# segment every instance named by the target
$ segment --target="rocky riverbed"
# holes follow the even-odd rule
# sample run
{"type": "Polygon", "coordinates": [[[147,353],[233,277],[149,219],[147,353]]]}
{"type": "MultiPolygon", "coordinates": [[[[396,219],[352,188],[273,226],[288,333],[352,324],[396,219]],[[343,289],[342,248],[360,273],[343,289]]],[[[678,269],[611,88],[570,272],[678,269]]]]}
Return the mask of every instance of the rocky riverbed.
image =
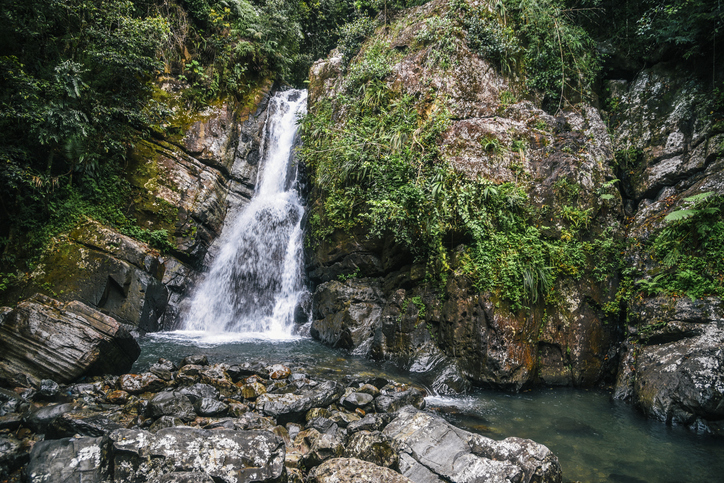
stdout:
{"type": "Polygon", "coordinates": [[[24,388],[0,389],[0,470],[3,480],[34,482],[301,482],[464,482],[483,481],[506,482],[561,482],[562,476],[558,460],[546,447],[527,439],[509,438],[499,442],[458,428],[426,410],[423,390],[377,376],[368,378],[349,376],[340,381],[318,379],[283,365],[209,363],[206,355],[194,355],[177,362],[161,359],[145,373],[95,377],[65,386],[45,378],[37,389],[24,388]]]}

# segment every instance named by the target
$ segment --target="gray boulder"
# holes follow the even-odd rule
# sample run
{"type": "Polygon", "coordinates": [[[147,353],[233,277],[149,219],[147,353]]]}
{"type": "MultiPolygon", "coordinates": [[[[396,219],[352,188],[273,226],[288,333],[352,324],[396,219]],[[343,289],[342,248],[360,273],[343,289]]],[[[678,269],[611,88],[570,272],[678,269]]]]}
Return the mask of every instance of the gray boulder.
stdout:
{"type": "Polygon", "coordinates": [[[424,399],[425,393],[420,390],[412,388],[405,391],[393,393],[389,393],[379,396],[375,401],[375,407],[378,413],[393,413],[408,405],[411,405],[419,409],[424,409],[425,403],[424,399]]]}
{"type": "Polygon", "coordinates": [[[110,446],[110,440],[104,437],[94,438],[82,437],[84,438],[69,438],[57,440],[47,440],[36,443],[33,448],[30,455],[30,461],[26,469],[27,483],[76,483],[80,481],[87,483],[101,483],[109,480],[111,475],[109,454],[110,446]]]}
{"type": "Polygon", "coordinates": [[[262,431],[206,430],[194,428],[177,427],[160,429],[155,435],[145,431],[123,429],[112,433],[114,481],[141,481],[158,478],[170,472],[188,472],[205,473],[215,481],[228,483],[247,482],[259,482],[270,483],[283,481],[285,474],[284,462],[285,456],[285,447],[282,439],[269,432],[262,431]]]}
{"type": "Polygon", "coordinates": [[[557,459],[546,447],[530,441],[507,440],[499,442],[456,428],[442,418],[407,407],[381,432],[388,439],[400,456],[399,468],[402,474],[417,482],[490,482],[511,483],[515,482],[558,483],[562,481],[561,469],[557,459]]]}
{"type": "Polygon", "coordinates": [[[148,409],[151,417],[170,416],[189,422],[195,420],[196,416],[195,409],[186,396],[174,393],[174,392],[167,391],[158,394],[150,401],[148,409]]]}
{"type": "Polygon", "coordinates": [[[306,413],[311,409],[315,407],[324,407],[328,406],[339,399],[344,393],[344,388],[341,384],[330,381],[325,381],[313,388],[302,391],[298,394],[286,393],[288,394],[264,394],[258,397],[256,401],[256,407],[261,410],[267,415],[276,418],[279,424],[283,425],[289,422],[300,422],[304,421],[306,413]]]}
{"type": "Polygon", "coordinates": [[[378,466],[372,463],[352,458],[335,458],[327,461],[321,465],[313,469],[310,473],[308,481],[311,483],[411,483],[417,480],[411,480],[404,476],[388,468],[378,466]]]}
{"type": "Polygon", "coordinates": [[[5,316],[0,328],[0,352],[4,356],[0,364],[0,379],[12,384],[39,386],[42,379],[51,379],[60,383],[67,383],[87,375],[120,374],[128,371],[140,354],[140,347],[133,337],[114,319],[78,301],[64,303],[37,293],[29,299],[18,304],[16,308],[5,316]]]}

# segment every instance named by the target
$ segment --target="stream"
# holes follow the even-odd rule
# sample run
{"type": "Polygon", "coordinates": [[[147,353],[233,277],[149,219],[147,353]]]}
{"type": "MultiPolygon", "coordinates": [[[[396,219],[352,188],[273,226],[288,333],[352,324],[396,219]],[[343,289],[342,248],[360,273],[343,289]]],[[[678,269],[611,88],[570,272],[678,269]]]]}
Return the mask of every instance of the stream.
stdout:
{"type": "MultiPolygon", "coordinates": [[[[531,439],[548,446],[559,459],[563,470],[564,480],[594,483],[646,483],[719,482],[724,474],[724,442],[705,435],[698,435],[685,428],[668,426],[660,422],[647,419],[630,405],[612,400],[608,392],[565,388],[541,388],[532,391],[515,394],[486,390],[477,390],[467,395],[448,397],[428,396],[427,406],[458,426],[498,440],[511,436],[531,439]]],[[[380,364],[327,347],[311,339],[291,336],[285,339],[251,338],[241,334],[211,334],[203,332],[179,331],[150,334],[141,339],[142,354],[132,370],[137,373],[145,370],[160,357],[176,361],[187,355],[205,353],[211,362],[241,363],[245,361],[280,362],[298,371],[335,380],[357,375],[377,375],[422,386],[422,380],[389,364],[380,364]]]]}

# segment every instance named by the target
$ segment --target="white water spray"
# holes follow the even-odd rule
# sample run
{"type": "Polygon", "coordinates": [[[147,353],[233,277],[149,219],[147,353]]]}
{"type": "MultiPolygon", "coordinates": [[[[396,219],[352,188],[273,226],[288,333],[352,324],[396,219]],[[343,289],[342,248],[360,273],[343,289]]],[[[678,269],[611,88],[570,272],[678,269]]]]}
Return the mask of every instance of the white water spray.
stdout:
{"type": "Polygon", "coordinates": [[[296,120],[306,109],[307,91],[289,90],[277,94],[270,99],[262,143],[260,167],[255,195],[237,216],[232,225],[227,225],[221,237],[223,243],[206,276],[194,294],[184,324],[186,330],[216,333],[242,333],[248,336],[276,339],[291,337],[294,324],[294,311],[306,291],[302,281],[303,258],[302,251],[303,236],[301,222],[304,210],[295,186],[296,170],[293,161],[293,147],[296,134],[296,120]]]}

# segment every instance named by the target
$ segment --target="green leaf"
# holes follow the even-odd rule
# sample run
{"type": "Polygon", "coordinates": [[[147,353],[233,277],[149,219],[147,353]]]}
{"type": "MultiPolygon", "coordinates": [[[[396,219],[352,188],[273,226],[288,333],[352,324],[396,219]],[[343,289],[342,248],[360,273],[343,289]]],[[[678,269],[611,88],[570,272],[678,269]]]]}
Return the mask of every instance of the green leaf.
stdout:
{"type": "Polygon", "coordinates": [[[663,219],[668,222],[676,221],[688,218],[697,214],[699,210],[693,209],[681,209],[683,210],[678,210],[671,213],[663,219]]]}

